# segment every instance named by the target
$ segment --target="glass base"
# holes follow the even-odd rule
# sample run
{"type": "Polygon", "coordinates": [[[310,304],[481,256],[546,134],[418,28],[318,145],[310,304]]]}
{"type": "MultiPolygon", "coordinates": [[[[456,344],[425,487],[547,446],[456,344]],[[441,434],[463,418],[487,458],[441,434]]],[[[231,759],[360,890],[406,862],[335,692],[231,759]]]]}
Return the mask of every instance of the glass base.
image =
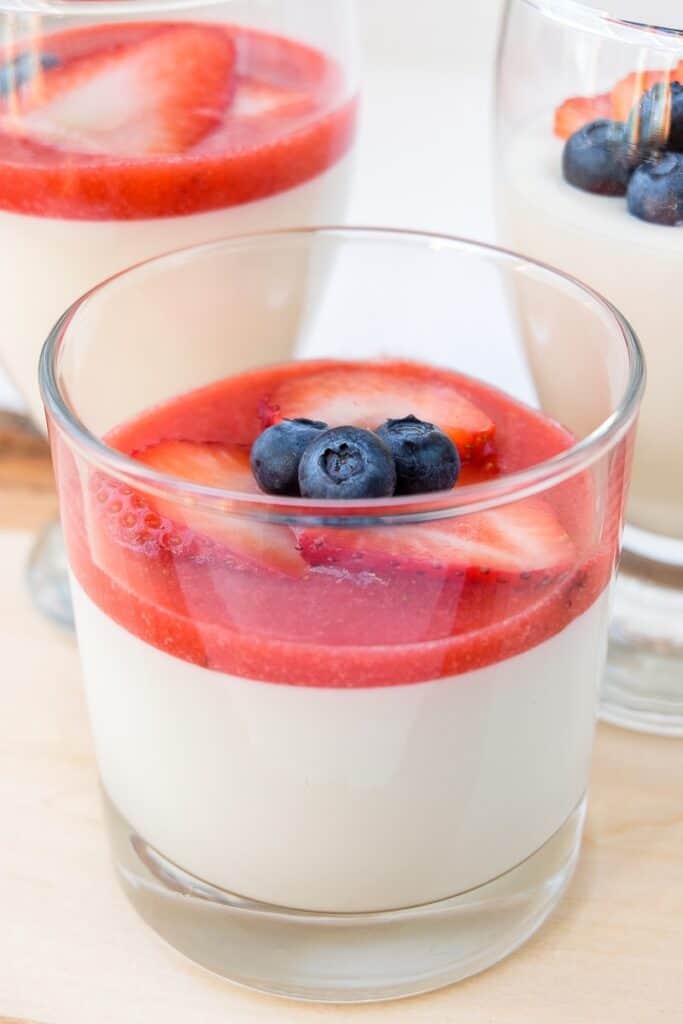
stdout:
{"type": "Polygon", "coordinates": [[[29,590],[35,605],[42,614],[63,628],[73,630],[74,626],[73,612],[69,585],[67,560],[60,523],[56,521],[47,526],[39,536],[30,554],[26,570],[26,577],[29,590]]]}
{"type": "Polygon", "coordinates": [[[408,996],[437,989],[485,969],[511,953],[538,929],[559,901],[573,873],[579,853],[585,810],[583,800],[556,834],[526,861],[494,880],[464,894],[427,905],[393,911],[356,914],[306,912],[256,902],[214,887],[182,870],[145,842],[126,822],[105,794],[104,799],[116,869],[127,897],[144,920],[171,946],[213,973],[250,988],[293,999],[340,1003],[370,1002],[408,996]]]}
{"type": "Polygon", "coordinates": [[[601,717],[610,723],[639,731],[670,736],[683,736],[683,567],[653,560],[633,550],[625,550],[616,586],[610,633],[609,659],[602,696],[601,717]]]}

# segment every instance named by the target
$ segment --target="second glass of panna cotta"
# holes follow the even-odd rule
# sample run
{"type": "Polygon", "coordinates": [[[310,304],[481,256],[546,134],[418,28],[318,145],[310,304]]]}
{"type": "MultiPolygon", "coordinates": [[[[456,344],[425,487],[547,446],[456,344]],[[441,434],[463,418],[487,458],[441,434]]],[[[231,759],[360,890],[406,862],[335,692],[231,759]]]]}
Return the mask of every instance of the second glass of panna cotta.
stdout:
{"type": "MultiPolygon", "coordinates": [[[[496,169],[499,233],[502,243],[577,276],[612,301],[632,325],[644,347],[649,383],[639,419],[620,578],[615,597],[608,668],[601,712],[610,721],[637,729],[683,737],[683,464],[678,456],[683,440],[683,406],[680,393],[683,376],[683,349],[677,340],[681,310],[679,282],[683,265],[683,14],[680,6],[664,0],[614,0],[598,12],[594,4],[552,0],[508,0],[499,50],[497,98],[496,169]]],[[[557,364],[550,373],[541,355],[536,370],[540,391],[565,389],[568,373],[581,386],[594,372],[590,356],[585,354],[573,320],[567,319],[562,337],[556,338],[557,364]]],[[[516,309],[525,324],[529,347],[544,343],[534,331],[534,301],[524,289],[515,288],[516,309]]]]}
{"type": "MultiPolygon", "coordinates": [[[[86,4],[78,0],[2,5],[2,47],[0,58],[0,291],[3,313],[0,359],[26,401],[38,427],[45,427],[35,375],[41,344],[60,313],[83,292],[122,268],[169,250],[243,232],[338,221],[345,204],[356,109],[355,42],[349,0],[214,0],[190,4],[177,0],[128,1],[86,4]]],[[[288,356],[273,338],[273,358],[288,356]]]]}
{"type": "Polygon", "coordinates": [[[85,685],[116,868],[136,910],[169,942],[213,971],[252,986],[295,997],[341,1001],[387,998],[434,988],[486,968],[527,939],[559,901],[579,854],[600,677],[604,666],[608,602],[616,564],[642,367],[637,341],[612,307],[576,282],[521,257],[455,239],[399,232],[329,229],[254,236],[184,251],[141,265],[92,291],[63,317],[43,351],[41,375],[57,474],[85,685]],[[556,403],[539,398],[506,298],[510,280],[534,281],[551,362],[554,332],[571,316],[592,348],[593,384],[556,403]],[[303,262],[310,291],[299,317],[282,322],[295,283],[287,269],[303,262]],[[294,361],[272,362],[271,333],[286,330],[294,361]],[[251,367],[235,375],[230,355],[237,346],[249,353],[251,367]]]}

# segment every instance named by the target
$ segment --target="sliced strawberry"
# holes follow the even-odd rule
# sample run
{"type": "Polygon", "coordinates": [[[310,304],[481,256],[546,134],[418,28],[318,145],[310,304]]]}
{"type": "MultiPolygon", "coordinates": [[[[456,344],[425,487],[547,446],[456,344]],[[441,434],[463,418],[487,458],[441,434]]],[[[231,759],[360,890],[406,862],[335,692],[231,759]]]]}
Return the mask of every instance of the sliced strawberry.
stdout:
{"type": "MultiPolygon", "coordinates": [[[[207,537],[227,549],[238,563],[243,562],[291,576],[302,576],[306,566],[297,547],[295,535],[289,527],[253,521],[246,518],[201,507],[157,498],[154,506],[159,514],[203,537],[207,537]]],[[[235,446],[185,441],[163,441],[136,455],[137,459],[152,468],[180,479],[201,485],[246,493],[260,493],[250,469],[247,450],[235,446]]]]}
{"type": "Polygon", "coordinates": [[[460,393],[445,373],[436,370],[432,376],[417,374],[409,364],[371,367],[366,363],[349,363],[321,369],[286,380],[274,389],[261,411],[264,427],[285,418],[303,417],[323,421],[332,426],[355,425],[373,429],[389,418],[401,418],[411,413],[440,427],[456,444],[463,461],[481,463],[493,460],[495,425],[488,416],[460,393]]]}
{"type": "Polygon", "coordinates": [[[562,139],[566,139],[586,124],[596,119],[613,117],[611,94],[605,93],[590,97],[577,96],[569,98],[555,110],[554,131],[555,135],[562,139]]]}
{"type": "Polygon", "coordinates": [[[231,112],[231,117],[248,119],[274,115],[287,118],[310,113],[315,107],[315,100],[310,94],[282,86],[277,86],[271,83],[254,79],[241,78],[239,82],[231,112]]]}
{"type": "Polygon", "coordinates": [[[184,596],[175,571],[178,560],[189,560],[204,564],[212,558],[214,545],[208,539],[196,536],[193,532],[163,516],[138,494],[118,481],[98,472],[89,477],[83,497],[83,530],[77,531],[77,539],[71,534],[71,543],[84,545],[96,569],[115,585],[123,588],[126,593],[136,593],[162,607],[184,608],[184,596]]]}
{"type": "Polygon", "coordinates": [[[192,483],[229,490],[255,494],[261,493],[250,468],[248,451],[243,446],[225,445],[215,442],[205,443],[181,440],[164,440],[133,454],[136,459],[156,470],[192,483]]]}
{"type": "Polygon", "coordinates": [[[127,156],[181,153],[195,145],[221,123],[234,88],[235,46],[227,32],[215,27],[192,25],[166,28],[139,43],[109,48],[56,66],[31,80],[18,94],[14,110],[3,119],[3,126],[44,144],[72,151],[127,156]]]}
{"type": "Polygon", "coordinates": [[[128,487],[100,473],[93,475],[90,485],[90,492],[93,509],[91,520],[96,516],[109,537],[122,547],[153,557],[165,551],[177,557],[200,557],[206,552],[201,540],[190,531],[157,512],[150,504],[128,487]]]}
{"type": "Polygon", "coordinates": [[[462,574],[471,581],[513,582],[522,587],[552,578],[572,565],[575,552],[573,544],[549,504],[539,499],[529,499],[503,508],[432,523],[367,529],[315,528],[302,531],[299,540],[304,557],[311,565],[324,565],[365,572],[462,574]]]}

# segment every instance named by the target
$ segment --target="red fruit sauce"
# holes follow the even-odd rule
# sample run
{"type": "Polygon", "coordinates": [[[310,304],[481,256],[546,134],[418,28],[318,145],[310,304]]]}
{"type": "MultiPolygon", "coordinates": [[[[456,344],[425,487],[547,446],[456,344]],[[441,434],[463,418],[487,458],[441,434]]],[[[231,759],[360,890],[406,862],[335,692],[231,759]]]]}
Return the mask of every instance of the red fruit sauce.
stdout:
{"type": "MultiPolygon", "coordinates": [[[[606,586],[614,569],[620,521],[624,452],[617,448],[604,507],[597,502],[589,470],[547,491],[542,498],[571,539],[572,563],[546,574],[450,573],[434,565],[427,573],[386,562],[373,569],[303,564],[295,576],[240,560],[239,552],[228,552],[217,539],[168,522],[169,507],[98,472],[78,473],[71,453],[62,445],[57,452],[63,520],[71,565],[80,584],[102,611],[139,638],[181,659],[224,672],[272,682],[321,687],[367,687],[412,683],[462,673],[516,655],[548,639],[589,608],[606,586]]],[[[164,439],[244,445],[245,453],[263,428],[263,409],[271,407],[279,385],[340,363],[306,361],[249,372],[180,396],[116,429],[107,438],[109,445],[134,456],[164,439]]],[[[564,428],[488,385],[447,370],[399,362],[381,364],[388,379],[432,379],[436,388],[453,387],[495,422],[496,469],[468,467],[467,482],[521,470],[566,450],[574,441],[564,428]]],[[[399,527],[413,535],[423,527],[415,524],[399,527]]]]}
{"type": "Polygon", "coordinates": [[[189,214],[245,203],[281,192],[317,176],[339,160],[350,147],[355,129],[356,100],[350,97],[341,69],[317,50],[285,38],[237,26],[187,22],[161,23],[138,22],[84,27],[56,33],[4,50],[4,61],[43,61],[43,68],[31,83],[0,101],[0,209],[48,217],[97,220],[147,218],[189,214]],[[29,113],[48,103],[68,83],[78,83],[89,67],[129,61],[138,48],[156,40],[159,66],[151,69],[150,82],[158,72],[163,98],[169,93],[169,110],[159,112],[177,120],[178,151],[120,155],[87,151],[87,144],[71,149],[32,134],[29,113]],[[196,45],[186,36],[185,59],[197,56],[196,74],[185,65],[185,77],[214,90],[203,106],[203,96],[193,94],[183,110],[183,90],[162,77],[173,74],[174,48],[188,31],[195,33],[196,45]],[[231,49],[230,76],[222,65],[213,76],[201,63],[202,37],[215,60],[226,40],[231,49]],[[225,72],[224,88],[217,89],[219,76],[225,72]]]}

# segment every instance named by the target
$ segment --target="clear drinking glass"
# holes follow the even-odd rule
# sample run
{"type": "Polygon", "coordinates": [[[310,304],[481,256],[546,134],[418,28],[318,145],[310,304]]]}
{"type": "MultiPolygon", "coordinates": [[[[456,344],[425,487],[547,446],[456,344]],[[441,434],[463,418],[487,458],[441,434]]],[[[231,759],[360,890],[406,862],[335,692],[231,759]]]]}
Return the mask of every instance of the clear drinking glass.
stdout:
{"type": "MultiPolygon", "coordinates": [[[[40,369],[71,571],[80,653],[115,865],[124,889],[141,916],[172,945],[219,975],[281,995],[331,1001],[373,1000],[429,990],[484,969],[528,939],[559,901],[577,860],[632,438],[643,379],[640,351],[631,330],[614,308],[575,280],[515,254],[453,238],[396,231],[322,229],[255,235],[181,251],[139,266],[95,288],[65,314],[45,345],[40,369]],[[325,501],[223,490],[167,475],[107,444],[113,429],[144,413],[142,451],[155,442],[155,410],[175,396],[203,387],[201,412],[186,407],[168,434],[173,442],[253,441],[267,395],[254,382],[282,351],[296,354],[293,375],[361,359],[380,369],[379,387],[399,371],[422,396],[451,367],[526,403],[496,417],[496,443],[518,466],[440,493],[373,500],[325,501]],[[592,367],[589,385],[537,392],[529,354],[508,307],[508,289],[528,285],[539,343],[533,359],[557,366],[570,316],[592,367]],[[535,557],[548,529],[563,534],[560,563],[535,557]],[[474,561],[454,570],[452,552],[480,536],[474,561]],[[486,543],[516,551],[518,560],[491,568],[486,543]],[[422,545],[445,544],[446,561],[419,562],[422,545]],[[215,385],[233,377],[227,393],[215,385]]],[[[508,410],[505,394],[486,389],[491,404],[508,410]]],[[[372,395],[347,394],[339,401],[371,402],[372,395]]]]}
{"type": "MultiPolygon", "coordinates": [[[[131,264],[172,249],[249,231],[336,222],[344,211],[355,125],[357,82],[351,0],[147,0],[0,0],[0,299],[3,311],[0,360],[26,401],[32,419],[45,430],[36,374],[41,342],[66,306],[101,280],[131,264]]],[[[31,564],[30,579],[36,601],[56,619],[70,620],[69,594],[64,584],[60,538],[52,533],[45,538],[31,564]]]]}
{"type": "MultiPolygon", "coordinates": [[[[683,267],[683,187],[679,215],[655,213],[668,223],[647,221],[631,213],[644,166],[653,170],[648,188],[656,189],[681,155],[662,155],[664,146],[679,147],[672,100],[683,81],[683,16],[672,15],[673,6],[636,0],[611,6],[626,17],[608,16],[587,4],[555,0],[509,0],[501,34],[498,69],[496,166],[499,234],[503,243],[578,276],[611,300],[632,324],[644,346],[648,367],[648,390],[641,412],[624,542],[625,547],[616,594],[601,715],[616,724],[664,734],[683,735],[683,467],[678,453],[683,443],[683,404],[680,399],[680,381],[683,377],[683,350],[678,342],[680,311],[678,278],[683,267]],[[595,194],[570,185],[562,173],[565,138],[596,119],[618,122],[609,128],[629,158],[618,193],[625,191],[630,173],[629,196],[595,194]],[[662,13],[672,19],[671,27],[657,28],[651,22],[662,13]]],[[[593,370],[582,358],[574,321],[569,318],[553,343],[565,353],[558,367],[538,366],[536,380],[541,392],[583,385],[593,370]]],[[[515,296],[521,319],[528,324],[533,315],[522,292],[515,296]]]]}

